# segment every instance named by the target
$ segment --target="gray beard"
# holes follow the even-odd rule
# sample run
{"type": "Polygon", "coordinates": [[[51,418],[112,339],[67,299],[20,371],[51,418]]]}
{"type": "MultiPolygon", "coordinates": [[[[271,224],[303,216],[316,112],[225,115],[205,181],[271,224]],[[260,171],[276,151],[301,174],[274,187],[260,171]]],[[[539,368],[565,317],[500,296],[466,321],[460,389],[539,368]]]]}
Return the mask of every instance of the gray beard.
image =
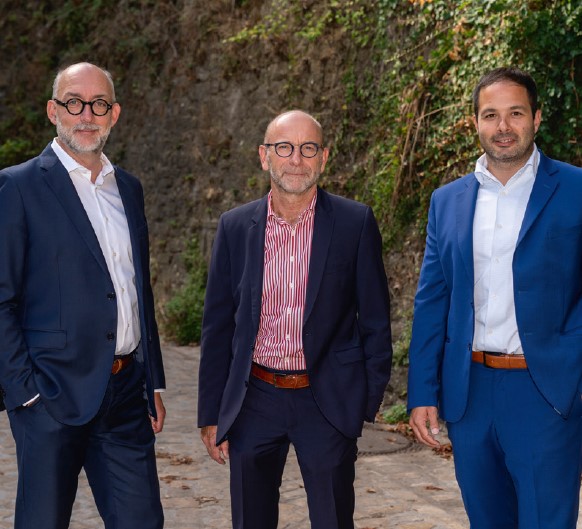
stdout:
{"type": "Polygon", "coordinates": [[[99,136],[98,140],[91,145],[81,145],[75,140],[73,135],[74,129],[66,131],[61,122],[57,119],[56,129],[57,131],[57,135],[62,142],[73,152],[77,154],[82,154],[91,153],[100,154],[102,151],[107,141],[110,132],[110,128],[103,134],[99,136]]]}

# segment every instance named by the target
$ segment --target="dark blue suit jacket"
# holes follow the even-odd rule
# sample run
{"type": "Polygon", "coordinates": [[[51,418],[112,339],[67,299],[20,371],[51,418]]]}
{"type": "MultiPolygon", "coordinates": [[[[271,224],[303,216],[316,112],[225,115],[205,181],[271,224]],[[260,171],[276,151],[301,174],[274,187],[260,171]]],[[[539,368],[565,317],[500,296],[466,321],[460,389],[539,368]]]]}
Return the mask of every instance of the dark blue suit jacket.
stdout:
{"type": "MultiPolygon", "coordinates": [[[[566,417],[575,399],[580,397],[580,386],[582,378],[582,169],[550,159],[541,153],[540,163],[519,235],[513,260],[514,299],[519,335],[530,372],[536,385],[549,404],[566,417]]],[[[472,173],[435,191],[430,205],[425,254],[416,297],[412,339],[410,347],[409,391],[409,408],[440,405],[440,416],[453,423],[463,417],[467,402],[474,324],[473,289],[474,281],[473,258],[473,221],[479,183],[472,173]]]]}
{"type": "MultiPolygon", "coordinates": [[[[72,425],[84,424],[92,419],[100,407],[110,375],[116,343],[117,311],[114,289],[98,240],[69,175],[49,145],[39,156],[23,164],[0,171],[0,384],[6,392],[5,401],[8,410],[19,406],[39,393],[49,413],[60,422],[72,425]]],[[[141,342],[137,357],[144,362],[147,390],[151,411],[154,415],[153,389],[165,387],[164,375],[150,283],[148,230],[144,212],[143,191],[138,179],[118,168],[114,168],[130,231],[141,325],[141,342]]]]}
{"type": "MultiPolygon", "coordinates": [[[[371,209],[365,205],[330,194],[318,188],[312,247],[303,322],[303,343],[307,367],[314,397],[322,412],[333,425],[346,436],[354,438],[360,435],[364,420],[372,421],[381,403],[390,372],[392,351],[391,343],[388,288],[382,257],[381,237],[371,209]]],[[[265,197],[230,211],[221,216],[214,244],[205,304],[199,384],[199,426],[218,425],[217,441],[224,439],[240,410],[247,389],[255,339],[258,331],[261,307],[267,201],[265,197]]]]}

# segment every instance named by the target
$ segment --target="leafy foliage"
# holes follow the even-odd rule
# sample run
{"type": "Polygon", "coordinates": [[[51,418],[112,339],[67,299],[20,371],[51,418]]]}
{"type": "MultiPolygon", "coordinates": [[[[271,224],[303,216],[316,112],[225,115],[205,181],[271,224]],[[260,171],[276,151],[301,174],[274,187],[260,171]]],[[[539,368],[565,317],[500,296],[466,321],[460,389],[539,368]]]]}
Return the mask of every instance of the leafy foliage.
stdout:
{"type": "Polygon", "coordinates": [[[367,95],[367,104],[376,110],[373,114],[372,148],[367,167],[368,180],[360,192],[361,198],[372,202],[380,218],[386,240],[390,244],[398,244],[411,226],[421,233],[432,189],[470,170],[480,151],[471,121],[470,95],[480,76],[492,68],[504,65],[516,65],[530,72],[538,82],[545,119],[538,136],[538,143],[547,154],[574,163],[582,163],[582,154],[578,140],[581,131],[579,89],[582,85],[582,8],[579,3],[567,1],[546,2],[490,0],[482,2],[435,0],[431,2],[411,2],[407,17],[401,21],[412,27],[411,47],[400,52],[385,45],[381,53],[383,62],[389,66],[367,95]],[[384,138],[379,137],[384,126],[384,138]]]}
{"type": "Polygon", "coordinates": [[[383,412],[381,417],[384,422],[390,424],[396,424],[400,423],[407,422],[409,417],[407,413],[407,409],[405,404],[399,403],[393,405],[383,412]]]}
{"type": "Polygon", "coordinates": [[[174,340],[181,345],[199,342],[201,337],[202,316],[207,275],[207,268],[205,259],[199,249],[198,241],[194,238],[189,245],[184,255],[185,264],[187,275],[185,284],[166,305],[164,317],[164,329],[166,337],[174,340]]]}

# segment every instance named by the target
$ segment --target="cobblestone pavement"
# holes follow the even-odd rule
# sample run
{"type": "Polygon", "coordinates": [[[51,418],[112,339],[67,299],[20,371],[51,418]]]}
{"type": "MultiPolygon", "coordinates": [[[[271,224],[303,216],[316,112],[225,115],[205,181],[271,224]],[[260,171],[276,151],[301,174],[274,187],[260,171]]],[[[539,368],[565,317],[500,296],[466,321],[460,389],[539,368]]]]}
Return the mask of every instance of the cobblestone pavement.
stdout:
{"type": "MultiPolygon", "coordinates": [[[[399,434],[375,427],[366,429],[359,445],[361,453],[356,466],[356,501],[355,524],[357,529],[467,529],[468,525],[454,477],[452,460],[440,457],[427,448],[422,448],[399,434]]],[[[164,354],[168,387],[164,399],[168,414],[164,430],[157,438],[158,468],[167,529],[229,529],[230,525],[230,510],[227,467],[218,465],[207,456],[195,424],[196,408],[198,348],[165,346],[164,354]]],[[[291,451],[281,487],[280,529],[309,529],[305,494],[295,457],[291,451]]],[[[15,451],[6,414],[0,413],[0,529],[11,529],[13,524],[13,505],[16,487],[15,451]]],[[[103,526],[97,513],[85,479],[82,475],[70,529],[99,529],[103,526]]]]}

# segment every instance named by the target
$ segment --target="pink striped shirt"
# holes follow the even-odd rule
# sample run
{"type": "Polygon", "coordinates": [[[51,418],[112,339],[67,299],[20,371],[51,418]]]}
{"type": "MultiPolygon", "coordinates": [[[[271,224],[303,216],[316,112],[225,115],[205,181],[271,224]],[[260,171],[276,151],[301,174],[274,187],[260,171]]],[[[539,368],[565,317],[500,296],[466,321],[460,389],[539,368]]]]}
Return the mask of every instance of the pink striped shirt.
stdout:
{"type": "Polygon", "coordinates": [[[315,194],[308,208],[300,215],[297,224],[291,225],[276,216],[271,205],[272,197],[269,193],[265,240],[263,289],[260,322],[253,357],[253,361],[266,367],[281,371],[306,370],[302,339],[303,318],[313,233],[314,212],[317,194],[315,194]]]}

